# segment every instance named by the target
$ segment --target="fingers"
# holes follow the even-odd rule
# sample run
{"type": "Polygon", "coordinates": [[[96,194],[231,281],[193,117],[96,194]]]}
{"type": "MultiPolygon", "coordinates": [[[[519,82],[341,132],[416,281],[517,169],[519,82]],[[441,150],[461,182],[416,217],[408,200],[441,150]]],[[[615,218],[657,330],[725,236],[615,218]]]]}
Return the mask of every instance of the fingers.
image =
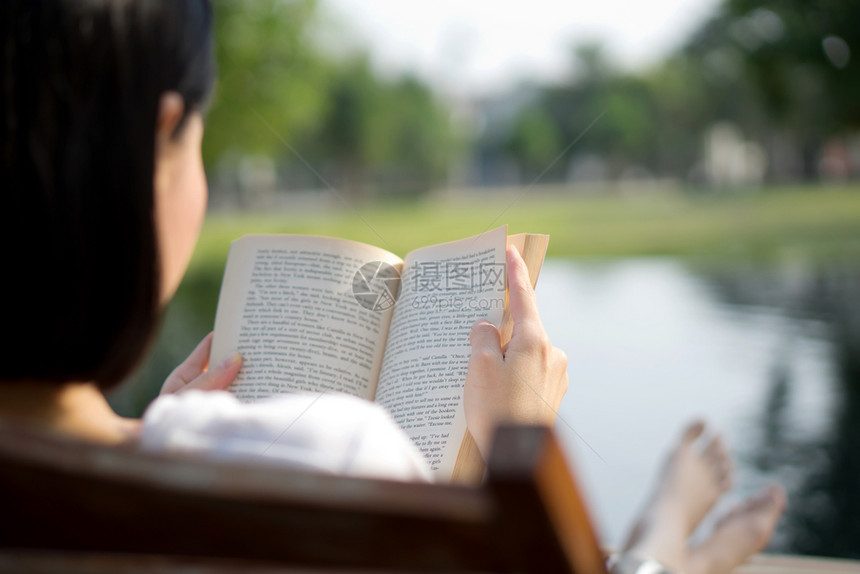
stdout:
{"type": "Polygon", "coordinates": [[[500,330],[483,319],[472,325],[470,340],[472,349],[465,385],[463,401],[468,427],[483,456],[488,456],[492,442],[493,430],[500,424],[505,423],[553,425],[559,406],[568,386],[567,359],[562,351],[552,346],[539,318],[534,292],[525,263],[517,251],[513,247],[507,251],[508,301],[513,321],[513,332],[510,340],[503,349],[500,330]]]}
{"type": "Polygon", "coordinates": [[[235,379],[242,365],[241,356],[237,353],[233,353],[216,366],[207,369],[211,353],[212,333],[209,333],[192,352],[168,377],[162,387],[161,394],[167,394],[183,392],[190,389],[211,390],[219,390],[227,388],[235,379]]]}
{"type": "Polygon", "coordinates": [[[530,324],[540,325],[540,319],[534,291],[525,262],[515,247],[511,246],[507,251],[507,264],[509,295],[509,305],[514,324],[514,334],[519,329],[530,324]]]}
{"type": "Polygon", "coordinates": [[[470,335],[470,339],[472,350],[472,359],[490,362],[495,361],[501,362],[503,358],[501,346],[501,336],[499,330],[493,325],[485,320],[479,320],[474,323],[470,335]]]}
{"type": "Polygon", "coordinates": [[[209,391],[226,389],[235,379],[241,369],[242,359],[238,352],[234,352],[216,366],[208,370],[194,379],[188,384],[177,390],[178,394],[192,389],[205,390],[209,391]]]}
{"type": "Polygon", "coordinates": [[[178,378],[184,383],[190,382],[207,368],[210,356],[213,333],[209,333],[198,345],[186,359],[171,373],[170,378],[178,378]]]}

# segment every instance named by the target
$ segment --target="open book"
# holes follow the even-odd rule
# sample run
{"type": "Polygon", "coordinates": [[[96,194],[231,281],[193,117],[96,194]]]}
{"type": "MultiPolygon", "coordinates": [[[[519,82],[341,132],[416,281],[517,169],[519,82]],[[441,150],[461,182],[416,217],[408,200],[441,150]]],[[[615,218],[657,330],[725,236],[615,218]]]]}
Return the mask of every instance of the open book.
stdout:
{"type": "Polygon", "coordinates": [[[534,285],[546,252],[548,236],[527,233],[508,237],[505,225],[470,238],[413,250],[404,260],[381,248],[346,240],[314,236],[280,235],[244,236],[231,244],[216,315],[211,361],[218,362],[236,350],[243,356],[243,367],[230,390],[246,403],[288,392],[344,392],[383,404],[415,443],[438,480],[470,481],[483,471],[483,461],[466,427],[462,398],[470,351],[469,333],[475,320],[485,319],[502,329],[503,344],[510,338],[512,324],[507,308],[505,253],[507,244],[514,244],[523,256],[534,285]]]}

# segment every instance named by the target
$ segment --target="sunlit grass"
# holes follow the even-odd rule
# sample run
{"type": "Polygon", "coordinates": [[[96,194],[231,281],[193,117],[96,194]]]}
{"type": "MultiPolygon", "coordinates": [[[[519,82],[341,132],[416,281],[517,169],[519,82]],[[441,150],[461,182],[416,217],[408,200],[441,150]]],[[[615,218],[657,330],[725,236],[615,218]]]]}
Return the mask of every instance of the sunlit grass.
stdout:
{"type": "Polygon", "coordinates": [[[631,195],[580,196],[542,190],[512,191],[502,194],[487,192],[486,197],[405,202],[385,202],[355,210],[234,214],[211,214],[205,225],[190,271],[210,273],[222,268],[230,241],[248,233],[292,233],[336,236],[374,244],[403,255],[416,247],[470,236],[506,222],[511,233],[526,231],[551,234],[549,256],[606,257],[657,255],[739,257],[767,257],[788,250],[808,251],[815,255],[834,253],[860,245],[860,187],[810,187],[752,193],[708,194],[654,193],[631,195]]]}

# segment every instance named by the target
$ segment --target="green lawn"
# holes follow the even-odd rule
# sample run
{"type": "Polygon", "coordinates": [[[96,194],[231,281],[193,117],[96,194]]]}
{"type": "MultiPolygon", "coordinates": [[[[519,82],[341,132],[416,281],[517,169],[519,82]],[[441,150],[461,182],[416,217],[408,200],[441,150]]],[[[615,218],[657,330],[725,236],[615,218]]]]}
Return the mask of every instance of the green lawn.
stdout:
{"type": "Polygon", "coordinates": [[[658,255],[736,257],[770,257],[787,249],[823,255],[854,250],[860,243],[860,186],[798,188],[749,193],[683,195],[675,192],[632,196],[582,196],[539,190],[506,193],[502,196],[488,192],[486,200],[469,199],[404,203],[391,202],[361,209],[311,213],[211,214],[205,225],[190,272],[220,273],[230,240],[249,233],[294,233],[324,235],[348,238],[385,247],[401,255],[414,248],[480,233],[489,227],[508,223],[510,233],[526,231],[551,234],[549,256],[608,257],[658,255]]]}

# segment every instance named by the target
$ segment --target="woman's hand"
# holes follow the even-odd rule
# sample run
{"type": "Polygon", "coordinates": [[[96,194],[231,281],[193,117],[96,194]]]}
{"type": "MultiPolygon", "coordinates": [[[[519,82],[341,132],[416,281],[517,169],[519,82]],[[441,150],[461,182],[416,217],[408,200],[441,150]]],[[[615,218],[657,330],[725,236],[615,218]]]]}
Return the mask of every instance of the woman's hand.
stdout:
{"type": "Polygon", "coordinates": [[[190,389],[211,390],[222,390],[227,388],[237,376],[242,364],[241,356],[234,352],[218,365],[210,369],[208,365],[211,351],[212,333],[209,333],[182,364],[175,368],[166,380],[160,394],[180,393],[190,389]]]}
{"type": "Polygon", "coordinates": [[[509,343],[502,349],[500,331],[487,321],[479,321],[472,327],[471,340],[472,351],[464,390],[464,407],[468,428],[486,461],[496,427],[502,423],[554,425],[559,406],[568,386],[567,359],[563,351],[552,346],[540,320],[535,296],[524,261],[514,247],[507,250],[507,268],[509,291],[509,305],[513,320],[513,331],[509,343]]]}

